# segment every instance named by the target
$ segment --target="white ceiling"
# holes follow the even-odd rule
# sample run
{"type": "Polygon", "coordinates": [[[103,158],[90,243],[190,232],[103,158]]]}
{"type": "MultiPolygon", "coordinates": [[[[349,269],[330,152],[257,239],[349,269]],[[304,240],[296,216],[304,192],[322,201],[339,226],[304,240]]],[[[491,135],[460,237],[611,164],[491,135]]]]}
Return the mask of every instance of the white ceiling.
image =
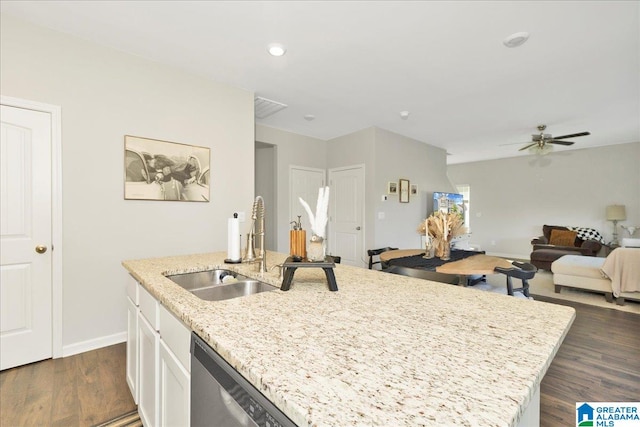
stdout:
{"type": "Polygon", "coordinates": [[[327,140],[374,125],[448,150],[449,164],[522,155],[517,150],[530,140],[538,124],[547,124],[547,132],[556,136],[590,130],[592,135],[575,139],[574,149],[640,141],[640,2],[636,1],[442,1],[277,2],[163,1],[1,1],[0,11],[41,25],[253,91],[257,95],[287,104],[287,108],[257,123],[327,140]],[[529,41],[519,48],[507,48],[501,43],[509,34],[522,31],[531,33],[529,41]],[[287,46],[286,56],[277,59],[266,54],[267,44],[279,41],[287,46]],[[399,112],[410,111],[409,120],[401,120],[399,112]],[[314,121],[303,120],[308,113],[317,117],[314,121]]]}

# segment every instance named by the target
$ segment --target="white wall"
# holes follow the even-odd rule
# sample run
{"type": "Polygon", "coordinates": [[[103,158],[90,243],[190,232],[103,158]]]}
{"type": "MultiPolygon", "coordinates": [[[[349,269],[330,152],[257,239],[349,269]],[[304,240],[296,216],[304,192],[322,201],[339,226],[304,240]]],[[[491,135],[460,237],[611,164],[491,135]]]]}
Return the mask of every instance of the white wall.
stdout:
{"type": "Polygon", "coordinates": [[[528,156],[452,165],[448,166],[448,175],[454,184],[471,184],[471,243],[478,244],[489,253],[528,258],[531,250],[530,239],[542,234],[542,224],[594,227],[610,242],[612,234],[612,223],[605,220],[605,207],[610,204],[622,204],[626,205],[627,219],[621,224],[640,225],[640,142],[634,143],[559,152],[540,157],[528,156]]]}
{"type": "Polygon", "coordinates": [[[253,93],[215,83],[208,80],[56,32],[33,26],[3,15],[1,19],[0,38],[2,57],[0,73],[2,95],[62,106],[63,218],[63,349],[91,348],[93,340],[120,334],[126,330],[125,273],[120,261],[127,259],[207,252],[226,249],[226,220],[234,211],[251,209],[254,180],[253,167],[240,167],[254,162],[253,93]],[[191,203],[148,201],[124,201],[123,196],[124,138],[126,134],[210,147],[211,153],[212,186],[210,203],[191,203]]]}
{"type": "Polygon", "coordinates": [[[327,167],[332,168],[365,163],[365,229],[366,249],[389,246],[405,248],[419,248],[421,243],[420,236],[416,230],[420,222],[426,218],[428,207],[432,207],[432,191],[453,191],[446,174],[446,154],[444,150],[404,136],[379,128],[372,127],[328,141],[327,150],[327,167]],[[419,193],[417,197],[410,197],[409,204],[399,203],[398,196],[390,195],[387,201],[382,202],[382,196],[386,194],[387,182],[398,182],[399,178],[409,179],[410,183],[418,185],[419,193]],[[379,219],[379,213],[384,213],[385,219],[379,219]]]}
{"type": "Polygon", "coordinates": [[[421,235],[417,233],[417,228],[433,210],[433,191],[453,192],[454,190],[447,177],[446,151],[419,141],[381,129],[376,129],[375,137],[376,169],[374,187],[375,215],[375,247],[419,248],[421,244],[421,235]],[[418,186],[418,197],[410,196],[410,203],[399,203],[399,196],[390,196],[386,202],[382,202],[381,197],[386,191],[388,181],[398,182],[400,178],[407,179],[418,186]],[[378,212],[384,212],[386,218],[378,220],[378,212]]]}
{"type": "Polygon", "coordinates": [[[289,253],[289,234],[291,217],[289,219],[289,193],[290,189],[289,178],[289,165],[326,169],[326,142],[322,140],[293,133],[261,125],[255,125],[255,141],[276,145],[277,181],[277,251],[284,253],[289,253]]]}

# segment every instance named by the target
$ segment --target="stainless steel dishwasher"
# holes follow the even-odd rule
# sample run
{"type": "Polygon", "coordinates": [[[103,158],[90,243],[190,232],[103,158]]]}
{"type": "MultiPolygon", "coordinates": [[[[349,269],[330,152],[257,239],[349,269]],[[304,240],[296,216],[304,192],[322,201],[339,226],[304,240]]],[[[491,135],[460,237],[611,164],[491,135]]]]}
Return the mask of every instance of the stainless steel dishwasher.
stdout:
{"type": "Polygon", "coordinates": [[[296,426],[293,422],[267,399],[197,335],[192,332],[191,347],[191,426],[222,427],[246,427],[250,426],[281,427],[296,426]]]}

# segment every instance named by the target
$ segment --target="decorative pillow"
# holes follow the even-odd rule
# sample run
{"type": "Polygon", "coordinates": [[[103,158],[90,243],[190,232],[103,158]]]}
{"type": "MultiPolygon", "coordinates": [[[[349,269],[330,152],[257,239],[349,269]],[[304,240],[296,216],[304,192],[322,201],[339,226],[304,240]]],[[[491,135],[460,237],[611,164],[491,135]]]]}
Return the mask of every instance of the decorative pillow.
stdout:
{"type": "Polygon", "coordinates": [[[553,245],[562,246],[574,246],[576,237],[577,236],[577,232],[569,230],[563,230],[553,229],[551,231],[549,244],[553,245]]]}
{"type": "Polygon", "coordinates": [[[593,240],[597,241],[602,244],[605,244],[605,241],[602,235],[596,230],[591,228],[579,227],[569,227],[570,230],[577,232],[577,237],[582,240],[586,241],[589,240],[593,240]]]}

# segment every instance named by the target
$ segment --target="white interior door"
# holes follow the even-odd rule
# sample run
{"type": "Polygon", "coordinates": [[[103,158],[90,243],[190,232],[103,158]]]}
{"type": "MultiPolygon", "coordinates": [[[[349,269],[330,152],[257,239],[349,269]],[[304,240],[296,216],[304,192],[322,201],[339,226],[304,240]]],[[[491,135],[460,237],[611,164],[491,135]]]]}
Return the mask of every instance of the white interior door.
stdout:
{"type": "Polygon", "coordinates": [[[47,113],[1,105],[0,180],[0,370],[52,357],[52,254],[51,145],[51,115],[47,113]]]}
{"type": "Polygon", "coordinates": [[[330,253],[342,257],[343,264],[361,267],[365,267],[363,250],[364,243],[364,166],[359,165],[350,167],[329,170],[330,196],[330,215],[328,244],[330,253]]]}
{"type": "Polygon", "coordinates": [[[302,228],[306,231],[307,241],[311,236],[310,225],[308,215],[299,201],[299,196],[307,202],[315,215],[315,211],[319,189],[325,186],[325,170],[321,169],[290,166],[290,210],[289,221],[297,220],[297,216],[301,215],[302,228]]]}

